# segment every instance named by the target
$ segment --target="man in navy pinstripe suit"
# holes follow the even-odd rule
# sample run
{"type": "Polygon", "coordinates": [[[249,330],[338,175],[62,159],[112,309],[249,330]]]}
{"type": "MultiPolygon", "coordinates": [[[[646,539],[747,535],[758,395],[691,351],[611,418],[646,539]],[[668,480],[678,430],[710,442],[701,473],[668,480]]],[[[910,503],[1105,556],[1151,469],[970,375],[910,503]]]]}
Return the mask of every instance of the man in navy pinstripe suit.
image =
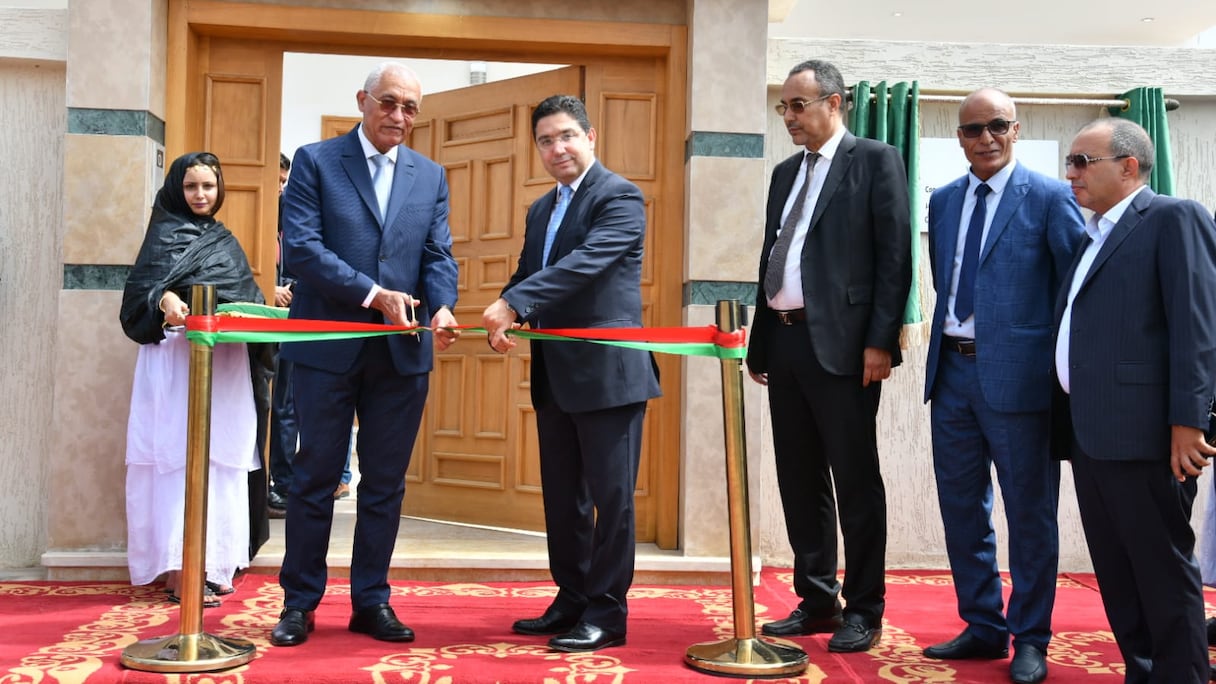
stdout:
{"type": "MultiPolygon", "coordinates": [[[[413,309],[434,328],[434,343],[442,350],[455,341],[453,312],[457,296],[457,265],[452,255],[447,184],[443,168],[403,145],[422,101],[417,75],[403,65],[389,63],[375,68],[355,96],[364,120],[347,135],[303,147],[296,153],[292,179],[284,195],[284,260],[297,279],[290,318],[400,324],[410,323],[413,309]]],[[[397,336],[284,343],[280,356],[295,363],[293,382],[301,435],[286,514],[286,550],[280,578],[285,606],[270,641],[279,647],[303,644],[313,627],[313,613],[325,591],[334,495],[346,463],[352,421],[357,414],[360,479],[350,575],[352,612],[348,629],[386,641],[412,641],[415,633],[397,619],[389,603],[388,569],[399,525],[405,475],[427,395],[433,341],[427,337],[397,336]]]]}
{"type": "Polygon", "coordinates": [[[1197,202],[1158,195],[1145,186],[1155,158],[1153,143],[1141,127],[1123,119],[1100,119],[1082,128],[1072,143],[1066,172],[1079,203],[1094,212],[1085,229],[1090,239],[1078,253],[1057,302],[1058,332],[1054,358],[1058,384],[1053,414],[1053,449],[1072,463],[1081,518],[1108,620],[1126,665],[1125,683],[1184,683],[1206,682],[1210,676],[1202,588],[1190,520],[1198,476],[1216,451],[1204,441],[1216,385],[1216,223],[1197,202]]]}

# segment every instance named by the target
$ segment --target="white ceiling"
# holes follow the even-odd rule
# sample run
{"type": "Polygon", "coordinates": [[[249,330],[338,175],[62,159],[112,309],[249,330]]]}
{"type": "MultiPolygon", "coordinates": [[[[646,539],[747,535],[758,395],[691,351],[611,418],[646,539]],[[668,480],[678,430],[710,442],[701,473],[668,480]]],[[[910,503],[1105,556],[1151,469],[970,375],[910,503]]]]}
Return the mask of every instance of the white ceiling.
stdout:
{"type": "Polygon", "coordinates": [[[828,2],[824,0],[770,0],[770,20],[779,16],[784,6],[792,4],[785,21],[769,25],[769,37],[891,40],[976,43],[1094,45],[1127,45],[1216,48],[1216,3],[1211,0],[1053,0],[982,1],[944,0],[860,0],[828,2]]]}

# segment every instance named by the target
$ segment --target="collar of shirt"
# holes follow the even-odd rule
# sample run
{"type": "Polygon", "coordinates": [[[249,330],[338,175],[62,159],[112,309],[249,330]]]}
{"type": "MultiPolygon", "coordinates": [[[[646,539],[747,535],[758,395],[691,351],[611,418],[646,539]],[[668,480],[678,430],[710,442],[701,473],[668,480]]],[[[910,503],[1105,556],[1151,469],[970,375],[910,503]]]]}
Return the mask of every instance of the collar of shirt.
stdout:
{"type": "MultiPolygon", "coordinates": [[[[358,127],[357,132],[364,155],[369,167],[374,169],[374,164],[370,158],[377,154],[381,154],[368,139],[364,132],[361,123],[358,127]]],[[[399,149],[399,145],[394,145],[388,151],[382,154],[388,157],[395,167],[397,160],[399,149]]]]}
{"type": "Polygon", "coordinates": [[[1096,243],[1103,242],[1126,211],[1135,197],[1147,186],[1141,185],[1100,217],[1096,214],[1092,215],[1087,222],[1085,229],[1090,238],[1096,243]]]}
{"type": "MultiPolygon", "coordinates": [[[[816,151],[826,160],[830,163],[834,157],[847,129],[842,124],[831,137],[816,151]]],[[[804,165],[805,163],[805,152],[813,151],[808,148],[804,149],[804,165]]]]}
{"type": "Polygon", "coordinates": [[[1012,161],[995,173],[992,177],[985,181],[981,180],[969,171],[968,176],[969,180],[967,198],[973,198],[976,190],[980,184],[985,183],[989,186],[992,196],[999,196],[1007,185],[1012,175],[1016,161],[1012,161]]]}

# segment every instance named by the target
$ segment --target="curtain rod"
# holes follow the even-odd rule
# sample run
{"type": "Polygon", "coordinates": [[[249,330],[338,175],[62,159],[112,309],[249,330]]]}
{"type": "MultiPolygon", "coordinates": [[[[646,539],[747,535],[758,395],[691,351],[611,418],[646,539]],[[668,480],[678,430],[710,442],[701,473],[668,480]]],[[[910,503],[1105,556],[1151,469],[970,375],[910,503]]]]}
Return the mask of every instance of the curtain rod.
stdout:
{"type": "MultiPolygon", "coordinates": [[[[1010,96],[1015,104],[1036,105],[1067,105],[1113,107],[1120,107],[1125,110],[1130,106],[1130,100],[1115,98],[1106,99],[1098,98],[1052,97],[1030,97],[1010,96]]],[[[965,99],[965,95],[926,94],[922,92],[919,96],[919,101],[926,102],[960,103],[965,99]]],[[[1180,101],[1165,97],[1165,110],[1172,111],[1180,109],[1180,101]]],[[[872,93],[871,97],[872,101],[875,97],[872,93]]]]}
{"type": "MultiPolygon", "coordinates": [[[[1049,97],[1027,97],[1011,96],[1014,104],[1039,105],[1070,105],[1111,107],[1118,106],[1126,110],[1131,105],[1129,100],[1118,98],[1103,99],[1095,98],[1049,97]]],[[[922,94],[918,96],[920,101],[937,102],[963,102],[964,96],[959,95],[948,95],[922,94]]],[[[1166,111],[1176,111],[1180,106],[1180,101],[1169,98],[1164,98],[1166,111]]]]}

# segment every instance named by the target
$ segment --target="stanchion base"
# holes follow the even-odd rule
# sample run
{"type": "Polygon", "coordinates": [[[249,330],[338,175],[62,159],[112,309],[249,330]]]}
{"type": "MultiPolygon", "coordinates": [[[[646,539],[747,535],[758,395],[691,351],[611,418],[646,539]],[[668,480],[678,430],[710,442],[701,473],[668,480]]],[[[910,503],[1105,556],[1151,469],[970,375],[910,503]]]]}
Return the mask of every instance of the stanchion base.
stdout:
{"type": "Polygon", "coordinates": [[[688,647],[685,656],[685,663],[693,669],[710,674],[735,677],[774,678],[800,674],[807,668],[809,661],[807,654],[797,646],[776,643],[753,638],[749,639],[732,638],[723,641],[701,643],[688,647]]]}
{"type": "Polygon", "coordinates": [[[126,647],[121,656],[120,663],[126,667],[137,670],[162,673],[178,673],[211,672],[240,666],[252,660],[257,653],[254,644],[244,640],[219,637],[204,633],[188,634],[181,634],[139,641],[126,647]]]}

